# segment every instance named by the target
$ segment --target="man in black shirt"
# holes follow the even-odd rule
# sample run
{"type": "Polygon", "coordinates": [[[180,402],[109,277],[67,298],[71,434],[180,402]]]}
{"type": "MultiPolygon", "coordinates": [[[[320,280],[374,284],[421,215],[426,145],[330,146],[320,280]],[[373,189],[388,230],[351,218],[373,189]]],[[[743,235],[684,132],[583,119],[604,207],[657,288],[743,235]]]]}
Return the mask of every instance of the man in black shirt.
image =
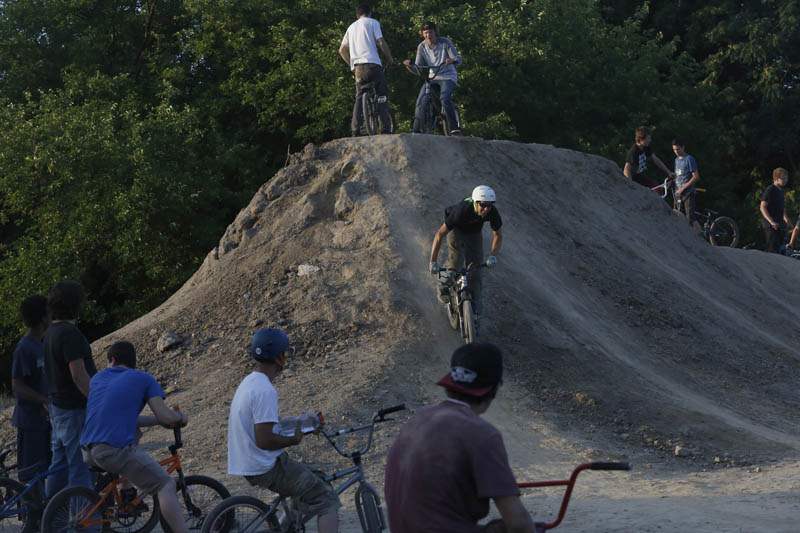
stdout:
{"type": "MultiPolygon", "coordinates": [[[[471,197],[445,209],[445,221],[435,234],[432,245],[430,260],[430,272],[434,275],[438,274],[439,268],[437,261],[442,239],[446,236],[448,244],[448,255],[447,268],[458,269],[471,264],[478,265],[484,262],[482,231],[483,224],[488,221],[492,229],[491,255],[486,259],[486,266],[491,267],[495,266],[502,243],[502,236],[501,232],[502,220],[495,205],[496,195],[490,187],[482,185],[474,188],[471,197]]],[[[481,285],[480,270],[471,270],[469,282],[473,296],[473,306],[477,319],[481,311],[481,285]]],[[[440,292],[440,300],[444,297],[440,292]]]]}
{"type": "Polygon", "coordinates": [[[674,178],[674,173],[652,152],[651,143],[651,135],[646,127],[642,126],[635,129],[635,142],[629,151],[627,155],[623,171],[624,175],[635,182],[647,187],[654,187],[659,185],[646,176],[647,164],[649,158],[669,177],[674,178]]]}
{"type": "Polygon", "coordinates": [[[50,413],[52,428],[52,466],[66,465],[67,469],[47,477],[47,493],[49,498],[66,486],[80,485],[91,488],[91,474],[82,457],[79,441],[85,417],[90,378],[97,372],[89,342],[77,327],[76,322],[85,298],[81,285],[73,281],[62,281],[53,286],[48,296],[48,304],[52,321],[44,338],[45,370],[50,386],[50,413]]]}
{"type": "Polygon", "coordinates": [[[763,218],[762,225],[766,240],[766,252],[779,253],[784,243],[786,228],[792,224],[785,210],[785,200],[783,188],[787,185],[788,173],[786,169],[780,167],[773,170],[773,183],[764,190],[760,198],[760,212],[763,218]]]}

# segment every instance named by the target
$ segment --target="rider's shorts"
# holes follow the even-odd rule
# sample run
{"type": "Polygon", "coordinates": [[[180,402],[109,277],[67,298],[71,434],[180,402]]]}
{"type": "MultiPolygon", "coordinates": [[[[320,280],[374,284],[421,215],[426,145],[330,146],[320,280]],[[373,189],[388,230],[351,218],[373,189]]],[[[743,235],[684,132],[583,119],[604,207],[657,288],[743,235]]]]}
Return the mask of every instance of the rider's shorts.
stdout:
{"type": "Polygon", "coordinates": [[[148,494],[156,493],[168,483],[173,480],[156,460],[151,457],[148,453],[134,444],[123,448],[117,448],[103,444],[95,444],[83,449],[83,458],[87,465],[97,467],[107,472],[127,478],[141,493],[148,494]]]}
{"type": "Polygon", "coordinates": [[[303,514],[321,515],[337,509],[341,506],[340,502],[331,485],[326,482],[305,465],[293,460],[284,452],[277,459],[274,466],[268,472],[255,476],[245,476],[248,482],[253,485],[265,488],[282,496],[291,497],[298,504],[303,514]]]}

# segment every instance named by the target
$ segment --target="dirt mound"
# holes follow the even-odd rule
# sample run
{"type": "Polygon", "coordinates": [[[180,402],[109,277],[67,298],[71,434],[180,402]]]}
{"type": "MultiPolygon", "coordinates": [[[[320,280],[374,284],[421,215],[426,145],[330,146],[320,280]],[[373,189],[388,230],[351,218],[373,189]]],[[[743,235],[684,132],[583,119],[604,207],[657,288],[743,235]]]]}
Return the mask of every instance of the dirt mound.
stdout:
{"type": "Polygon", "coordinates": [[[124,337],[139,345],[143,365],[165,381],[195,418],[186,431],[203,443],[190,453],[224,466],[227,408],[237,383],[249,369],[245,350],[250,333],[262,324],[285,327],[300,350],[280,382],[283,410],[293,412],[312,407],[338,416],[358,416],[398,400],[417,405],[426,400],[457,341],[433,295],[431,278],[426,273],[430,241],[446,206],[464,198],[477,183],[495,187],[504,224],[505,243],[497,269],[486,273],[487,316],[481,336],[504,347],[509,359],[507,412],[514,417],[512,438],[530,439],[520,422],[541,414],[553,428],[607,450],[653,449],[671,453],[677,444],[693,457],[755,460],[796,456],[800,450],[798,336],[793,319],[800,300],[800,272],[795,261],[758,252],[712,248],[699,238],[655,195],[625,180],[616,165],[604,159],[550,146],[402,135],[340,140],[303,150],[255,194],[193,277],[162,306],[95,344],[99,353],[112,341],[124,337]],[[179,348],[162,354],[155,349],[158,338],[169,329],[185,339],[179,348]]]}

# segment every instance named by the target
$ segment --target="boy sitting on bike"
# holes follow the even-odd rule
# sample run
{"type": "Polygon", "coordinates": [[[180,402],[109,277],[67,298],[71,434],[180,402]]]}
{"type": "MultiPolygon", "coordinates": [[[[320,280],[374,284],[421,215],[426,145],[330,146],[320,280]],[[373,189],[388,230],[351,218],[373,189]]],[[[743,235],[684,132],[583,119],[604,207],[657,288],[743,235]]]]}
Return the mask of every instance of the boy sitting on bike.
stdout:
{"type": "Polygon", "coordinates": [[[465,533],[504,531],[518,533],[534,532],[534,524],[519,498],[519,491],[511,469],[500,431],[479,416],[488,410],[502,383],[502,353],[496,346],[486,343],[472,343],[460,347],[452,354],[450,372],[436,383],[446,389],[447,399],[437,405],[425,407],[404,425],[389,452],[385,472],[385,493],[391,533],[407,533],[451,531],[465,533]],[[491,498],[503,519],[482,527],[477,523],[488,514],[491,498]]]}
{"type": "MultiPolygon", "coordinates": [[[[136,369],[136,355],[134,346],[130,342],[117,341],[108,350],[109,367],[93,376],[90,382],[86,419],[80,441],[85,463],[125,478],[144,494],[157,493],[161,514],[175,533],[188,532],[177,497],[175,481],[148,453],[138,447],[138,427],[161,425],[165,427],[187,424],[187,415],[170,409],[164,402],[164,391],[152,375],[136,369]],[[139,415],[145,404],[149,405],[155,417],[139,415]]],[[[135,489],[123,489],[123,496],[132,501],[135,497],[135,489]]]]}
{"type": "MultiPolygon", "coordinates": [[[[477,266],[483,262],[483,244],[482,229],[485,222],[489,221],[492,231],[491,254],[484,264],[489,267],[495,266],[502,243],[501,225],[502,221],[498,210],[495,206],[496,196],[493,189],[482,184],[474,189],[471,196],[445,210],[445,221],[436,232],[433,240],[430,259],[430,271],[432,275],[438,275],[440,269],[437,261],[442,239],[447,236],[448,250],[447,268],[455,270],[471,265],[477,266]]],[[[469,282],[473,295],[473,307],[477,324],[481,309],[481,280],[479,268],[469,272],[469,282]]],[[[441,302],[446,303],[446,290],[441,286],[438,296],[441,302]]]]}
{"type": "Polygon", "coordinates": [[[263,487],[282,496],[292,497],[305,513],[318,516],[318,532],[329,533],[338,531],[338,509],[341,503],[332,488],[306,466],[291,459],[284,449],[299,444],[303,437],[299,420],[293,436],[283,436],[272,431],[279,418],[278,393],[272,383],[285,367],[290,346],[288,336],[282,330],[267,328],[256,331],[251,340],[250,355],[256,362],[255,370],[243,379],[236,391],[231,404],[228,426],[228,474],[244,476],[250,484],[263,487]]]}
{"type": "MultiPolygon", "coordinates": [[[[462,63],[461,57],[452,42],[448,38],[438,36],[436,24],[430,21],[423,24],[420,33],[424,40],[418,45],[415,62],[413,69],[410,60],[405,60],[404,64],[408,70],[414,73],[417,67],[443,67],[436,72],[429,73],[433,78],[429,83],[438,86],[441,105],[447,117],[447,126],[451,135],[457,135],[461,133],[460,127],[452,100],[452,95],[458,80],[456,67],[462,63]]],[[[427,99],[431,96],[427,93],[425,84],[422,85],[418,96],[413,127],[413,132],[418,133],[424,131],[422,125],[425,117],[424,110],[428,104],[427,99]]]]}

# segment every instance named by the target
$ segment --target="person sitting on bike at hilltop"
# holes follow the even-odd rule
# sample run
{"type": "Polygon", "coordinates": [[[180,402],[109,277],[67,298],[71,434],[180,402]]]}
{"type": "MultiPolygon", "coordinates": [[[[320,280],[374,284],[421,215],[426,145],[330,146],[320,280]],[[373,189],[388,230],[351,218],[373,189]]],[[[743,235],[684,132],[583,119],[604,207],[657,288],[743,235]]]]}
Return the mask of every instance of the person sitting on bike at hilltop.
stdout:
{"type": "Polygon", "coordinates": [[[157,494],[161,514],[175,533],[183,533],[188,531],[177,496],[175,481],[149,454],[137,446],[139,427],[159,425],[173,427],[186,425],[188,419],[185,414],[170,409],[164,402],[164,391],[152,375],[136,369],[136,353],[133,345],[126,341],[117,341],[108,350],[109,367],[95,375],[90,381],[86,420],[80,439],[84,460],[86,464],[123,477],[137,488],[122,488],[123,496],[126,501],[134,501],[137,489],[144,494],[157,494]],[[156,416],[139,415],[146,403],[156,416]]]}
{"type": "MultiPolygon", "coordinates": [[[[461,133],[460,128],[452,99],[452,95],[458,80],[456,66],[461,65],[461,57],[452,42],[447,38],[438,36],[436,24],[430,21],[423,24],[420,33],[424,40],[418,45],[414,66],[408,59],[403,62],[408,70],[415,74],[417,66],[443,67],[436,72],[432,70],[428,73],[432,79],[430,83],[438,86],[441,105],[447,117],[447,126],[451,134],[457,135],[461,133]]],[[[430,96],[427,92],[424,83],[417,98],[413,132],[419,133],[424,131],[425,109],[429,104],[427,100],[430,96]]]]}
{"type": "Polygon", "coordinates": [[[383,53],[387,62],[387,66],[393,62],[392,54],[383,36],[380,23],[371,17],[371,7],[366,4],[359,4],[356,10],[357,20],[349,26],[343,38],[338,52],[342,58],[349,66],[355,78],[356,91],[351,123],[351,132],[353,136],[358,136],[361,132],[364,119],[361,102],[365,84],[375,82],[378,103],[377,107],[380,119],[382,133],[392,133],[392,129],[388,103],[388,88],[382,64],[378,52],[378,47],[383,53]]]}
{"type": "Polygon", "coordinates": [[[385,494],[391,533],[450,532],[470,533],[502,531],[525,533],[534,531],[534,524],[520,500],[517,484],[509,465],[507,454],[500,431],[479,416],[487,411],[497,394],[502,381],[503,365],[501,351],[496,346],[486,343],[472,343],[460,347],[451,355],[450,372],[436,383],[446,390],[447,399],[437,405],[424,407],[402,427],[388,454],[385,472],[385,494]],[[489,513],[489,500],[493,500],[503,519],[480,527],[477,523],[489,513]]]}
{"type": "Polygon", "coordinates": [[[679,212],[684,214],[687,218],[691,226],[696,220],[695,212],[696,210],[696,183],[700,180],[699,168],[697,162],[694,157],[685,151],[685,143],[679,139],[672,140],[672,149],[676,156],[674,164],[675,183],[674,186],[674,208],[679,212]]]}
{"type": "MultiPolygon", "coordinates": [[[[445,209],[445,220],[435,234],[432,245],[430,259],[430,271],[432,275],[438,275],[440,268],[437,261],[443,237],[447,237],[448,249],[447,269],[457,270],[472,265],[476,267],[483,263],[483,241],[482,230],[484,223],[488,221],[492,230],[491,253],[485,262],[486,266],[493,267],[497,262],[497,256],[502,245],[502,236],[501,231],[502,221],[499,211],[495,205],[496,197],[494,190],[488,186],[482,185],[474,188],[471,196],[456,204],[445,209]]],[[[469,285],[472,290],[472,299],[476,326],[482,310],[481,299],[482,288],[480,270],[476,268],[469,272],[469,285]]],[[[446,303],[446,289],[440,286],[439,299],[442,303],[446,303]]]]}
{"type": "Polygon", "coordinates": [[[772,173],[773,183],[764,190],[760,198],[760,212],[763,218],[762,223],[766,241],[766,252],[780,253],[786,238],[785,232],[787,227],[792,224],[785,210],[785,203],[784,188],[788,181],[788,173],[786,169],[778,167],[772,173]]]}
{"type": "Polygon", "coordinates": [[[647,166],[648,159],[652,160],[668,177],[673,178],[675,177],[674,173],[668,169],[666,165],[653,152],[651,146],[652,139],[648,129],[642,126],[635,129],[635,141],[627,155],[623,171],[623,173],[626,177],[639,184],[651,188],[659,185],[646,176],[647,166]]]}
{"type": "Polygon", "coordinates": [[[318,515],[318,532],[329,533],[338,531],[338,510],[341,503],[332,488],[306,466],[291,459],[284,449],[299,444],[303,437],[299,420],[293,436],[283,436],[272,430],[279,421],[279,398],[273,382],[285,367],[290,349],[288,336],[282,330],[267,328],[258,331],[253,335],[249,352],[256,364],[255,370],[243,379],[236,391],[230,407],[228,426],[228,474],[245,477],[249,484],[265,488],[282,496],[290,497],[299,504],[305,515],[318,515]]]}

